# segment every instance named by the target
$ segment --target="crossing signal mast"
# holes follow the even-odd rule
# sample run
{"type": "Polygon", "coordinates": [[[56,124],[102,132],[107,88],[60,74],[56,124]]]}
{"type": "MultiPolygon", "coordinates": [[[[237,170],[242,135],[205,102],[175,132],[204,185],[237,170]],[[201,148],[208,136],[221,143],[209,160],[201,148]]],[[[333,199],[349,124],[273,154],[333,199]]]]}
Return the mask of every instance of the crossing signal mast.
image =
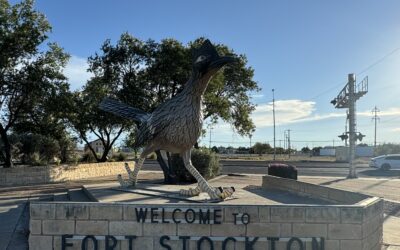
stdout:
{"type": "Polygon", "coordinates": [[[356,85],[356,79],[355,74],[348,74],[348,82],[344,88],[340,91],[336,98],[334,98],[331,102],[336,108],[340,109],[344,108],[348,109],[349,131],[344,133],[338,136],[343,140],[349,139],[349,174],[347,178],[357,178],[356,170],[354,162],[355,154],[355,148],[357,140],[362,141],[364,135],[356,131],[356,101],[366,94],[368,91],[368,77],[365,77],[360,83],[356,85]]]}

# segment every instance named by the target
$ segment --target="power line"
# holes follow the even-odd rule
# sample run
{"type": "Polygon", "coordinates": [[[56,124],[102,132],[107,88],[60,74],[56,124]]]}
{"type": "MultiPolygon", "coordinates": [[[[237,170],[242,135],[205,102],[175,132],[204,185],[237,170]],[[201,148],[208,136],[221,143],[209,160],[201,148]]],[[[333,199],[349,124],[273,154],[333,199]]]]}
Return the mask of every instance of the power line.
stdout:
{"type": "Polygon", "coordinates": [[[400,118],[399,116],[395,117],[394,118],[383,121],[380,123],[385,123],[390,122],[394,120],[396,120],[400,118]]]}
{"type": "Polygon", "coordinates": [[[397,48],[393,50],[389,53],[385,55],[381,58],[376,61],[364,69],[360,72],[357,73],[357,75],[363,74],[364,73],[377,65],[386,59],[393,54],[400,50],[400,47],[397,48]]]}
{"type": "MultiPolygon", "coordinates": [[[[377,60],[359,72],[355,74],[360,75],[361,75],[382,62],[395,53],[400,50],[400,47],[397,48],[386,54],[381,58],[377,60]]],[[[315,96],[309,99],[309,100],[313,100],[334,90],[341,86],[342,86],[347,83],[345,82],[341,82],[341,83],[334,86],[328,89],[323,91],[315,96]]]]}

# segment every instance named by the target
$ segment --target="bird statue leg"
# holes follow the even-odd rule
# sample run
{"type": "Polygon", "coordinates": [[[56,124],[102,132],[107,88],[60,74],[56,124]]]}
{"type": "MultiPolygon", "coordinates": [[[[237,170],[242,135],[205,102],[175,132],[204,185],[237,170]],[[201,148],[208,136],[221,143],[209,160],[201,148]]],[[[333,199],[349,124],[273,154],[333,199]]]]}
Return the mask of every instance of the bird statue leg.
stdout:
{"type": "MultiPolygon", "coordinates": [[[[219,188],[212,188],[204,178],[197,170],[193,165],[191,161],[191,151],[189,150],[181,154],[182,157],[186,168],[198,182],[198,186],[201,191],[207,192],[211,199],[215,199],[222,200],[231,196],[232,196],[233,192],[234,192],[234,188],[229,188],[225,189],[219,188]]],[[[191,192],[191,190],[186,191],[187,190],[181,190],[180,193],[183,194],[186,192],[191,192]]],[[[193,189],[192,190],[193,191],[197,191],[197,188],[193,189]]]]}
{"type": "Polygon", "coordinates": [[[137,164],[134,165],[134,169],[133,172],[131,170],[128,164],[129,163],[125,163],[125,168],[128,174],[128,179],[127,181],[123,180],[121,175],[118,175],[118,180],[121,186],[124,187],[132,187],[136,186],[138,174],[144,162],[145,158],[145,156],[141,155],[137,163],[137,164]]]}
{"type": "Polygon", "coordinates": [[[202,191],[199,185],[198,184],[196,188],[189,188],[188,190],[182,189],[180,191],[180,195],[183,196],[187,196],[191,197],[200,195],[200,194],[202,191]]]}

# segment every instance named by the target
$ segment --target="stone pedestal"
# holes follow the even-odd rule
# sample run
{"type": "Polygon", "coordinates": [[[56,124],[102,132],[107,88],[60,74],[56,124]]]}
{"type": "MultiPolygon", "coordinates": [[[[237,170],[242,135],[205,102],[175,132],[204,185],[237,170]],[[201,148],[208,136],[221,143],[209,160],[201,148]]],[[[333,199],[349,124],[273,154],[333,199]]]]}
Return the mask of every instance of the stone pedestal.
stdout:
{"type": "Polygon", "coordinates": [[[235,198],[219,203],[207,203],[174,199],[170,194],[182,186],[147,185],[134,190],[136,193],[117,191],[115,183],[87,186],[85,190],[100,202],[84,203],[69,203],[37,202],[31,204],[31,222],[30,249],[82,249],[81,244],[87,245],[87,249],[93,249],[94,244],[99,249],[191,249],[360,249],[379,249],[382,237],[383,203],[379,198],[268,176],[262,177],[251,176],[249,177],[223,177],[211,182],[215,186],[219,184],[236,183],[237,190],[235,198]],[[146,192],[159,193],[159,197],[155,195],[146,196],[146,192]]]}

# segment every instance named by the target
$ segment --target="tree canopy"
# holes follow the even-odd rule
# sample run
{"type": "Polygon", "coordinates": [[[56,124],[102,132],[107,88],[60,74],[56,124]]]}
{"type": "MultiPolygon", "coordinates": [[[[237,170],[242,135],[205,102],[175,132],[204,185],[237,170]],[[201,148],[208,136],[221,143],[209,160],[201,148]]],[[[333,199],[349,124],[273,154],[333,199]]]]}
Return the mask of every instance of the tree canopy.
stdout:
{"type": "Polygon", "coordinates": [[[9,139],[10,130],[14,128],[17,123],[38,121],[45,117],[50,120],[49,113],[43,109],[45,102],[49,102],[55,96],[68,89],[68,84],[62,71],[68,59],[68,55],[59,47],[55,44],[49,44],[47,50],[39,50],[39,46],[47,39],[47,34],[51,28],[44,15],[34,10],[33,5],[33,1],[29,0],[21,2],[12,6],[5,0],[0,0],[0,112],[1,116],[0,127],[0,133],[2,145],[2,151],[0,156],[4,162],[6,167],[12,167],[11,145],[9,139]]]}
{"type": "MultiPolygon", "coordinates": [[[[186,45],[186,46],[174,39],[165,39],[158,42],[152,40],[142,41],[125,32],[116,43],[112,44],[110,40],[105,41],[98,52],[88,58],[89,70],[94,75],[86,84],[81,92],[75,94],[75,108],[73,112],[76,116],[69,119],[71,123],[83,140],[87,142],[87,133],[91,133],[101,140],[105,149],[110,148],[123,131],[134,131],[134,125],[124,120],[98,110],[97,106],[103,97],[110,96],[119,99],[131,106],[150,112],[159,105],[180,92],[191,74],[192,61],[192,49],[202,42],[203,38],[198,39],[186,45]],[[113,137],[108,138],[112,133],[113,137]]],[[[204,98],[205,110],[205,119],[209,118],[216,122],[219,118],[232,124],[240,135],[247,135],[253,133],[254,125],[249,115],[255,108],[249,98],[249,92],[259,90],[257,83],[252,79],[254,70],[246,66],[247,61],[245,55],[237,55],[225,45],[216,45],[221,54],[228,54],[236,57],[240,60],[236,65],[229,67],[218,73],[211,81],[204,98]]],[[[97,159],[105,161],[105,154],[97,159]]]]}

